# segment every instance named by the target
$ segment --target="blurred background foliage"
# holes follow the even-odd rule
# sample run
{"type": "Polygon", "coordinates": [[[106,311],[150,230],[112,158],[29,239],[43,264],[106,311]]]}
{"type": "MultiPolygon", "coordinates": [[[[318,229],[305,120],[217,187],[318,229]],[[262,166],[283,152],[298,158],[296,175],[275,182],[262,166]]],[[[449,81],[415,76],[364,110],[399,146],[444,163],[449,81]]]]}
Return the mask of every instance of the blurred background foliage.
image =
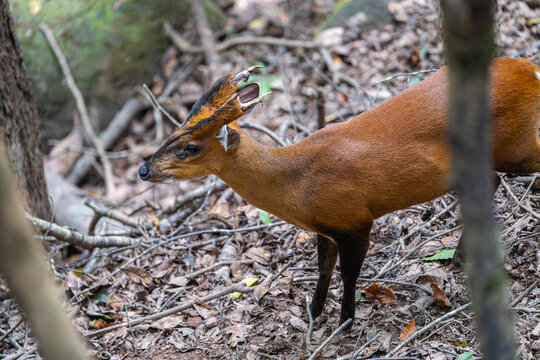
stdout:
{"type": "MultiPolygon", "coordinates": [[[[100,0],[11,0],[10,5],[15,18],[16,27],[36,96],[44,137],[60,138],[71,128],[74,105],[64,80],[59,66],[38,26],[40,22],[45,22],[54,30],[57,40],[71,67],[75,79],[93,110],[99,112],[93,117],[105,120],[109,119],[124,101],[128,93],[135,85],[148,80],[158,71],[161,57],[169,42],[163,34],[162,25],[166,20],[179,29],[183,27],[191,17],[191,8],[188,0],[130,0],[126,1],[100,0]]],[[[205,0],[204,4],[212,26],[216,28],[223,28],[227,22],[226,16],[213,1],[205,0]]]]}

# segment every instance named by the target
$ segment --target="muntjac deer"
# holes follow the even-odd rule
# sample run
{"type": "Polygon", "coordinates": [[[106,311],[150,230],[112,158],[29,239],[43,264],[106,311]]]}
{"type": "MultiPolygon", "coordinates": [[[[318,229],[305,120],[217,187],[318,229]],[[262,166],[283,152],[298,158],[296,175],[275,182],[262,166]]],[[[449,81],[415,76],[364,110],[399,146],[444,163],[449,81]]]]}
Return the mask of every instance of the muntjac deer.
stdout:
{"type": "MultiPolygon", "coordinates": [[[[378,106],[348,121],[330,126],[318,131],[295,144],[281,148],[273,148],[260,144],[245,134],[235,121],[263,100],[257,84],[250,84],[238,91],[239,84],[247,80],[254,67],[235,75],[229,74],[219,80],[200,97],[183,124],[139,170],[141,179],[153,182],[161,182],[170,179],[181,180],[215,173],[247,201],[300,228],[317,233],[319,277],[311,308],[314,317],[321,315],[332,274],[339,254],[342,278],[344,285],[340,323],[355,316],[355,285],[370,242],[370,232],[374,219],[390,212],[434,199],[449,191],[449,178],[451,174],[450,152],[447,143],[448,93],[448,67],[443,67],[433,75],[378,106]]],[[[504,172],[531,173],[540,171],[540,142],[538,136],[540,121],[540,68],[524,59],[496,58],[491,64],[489,89],[492,117],[493,170],[504,172]]]]}

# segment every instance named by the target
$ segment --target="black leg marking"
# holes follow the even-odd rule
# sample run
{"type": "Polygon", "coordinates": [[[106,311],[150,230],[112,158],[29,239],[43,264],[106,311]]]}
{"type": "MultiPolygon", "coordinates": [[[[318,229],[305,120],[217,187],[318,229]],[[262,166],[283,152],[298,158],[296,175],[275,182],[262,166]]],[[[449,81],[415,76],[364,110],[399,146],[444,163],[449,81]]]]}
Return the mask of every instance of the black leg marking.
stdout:
{"type": "MultiPolygon", "coordinates": [[[[370,243],[370,234],[372,223],[363,225],[365,226],[353,234],[344,235],[335,238],[338,245],[338,249],[339,253],[341,274],[344,285],[340,321],[340,325],[350,318],[354,320],[355,310],[355,295],[356,283],[362,265],[370,243]]],[[[351,322],[347,329],[351,327],[353,322],[351,322]]]]}
{"type": "Polygon", "coordinates": [[[317,235],[318,257],[319,277],[313,300],[311,306],[311,311],[314,318],[318,317],[322,313],[325,303],[329,286],[336,262],[338,254],[337,245],[331,240],[321,235],[317,235]]]}

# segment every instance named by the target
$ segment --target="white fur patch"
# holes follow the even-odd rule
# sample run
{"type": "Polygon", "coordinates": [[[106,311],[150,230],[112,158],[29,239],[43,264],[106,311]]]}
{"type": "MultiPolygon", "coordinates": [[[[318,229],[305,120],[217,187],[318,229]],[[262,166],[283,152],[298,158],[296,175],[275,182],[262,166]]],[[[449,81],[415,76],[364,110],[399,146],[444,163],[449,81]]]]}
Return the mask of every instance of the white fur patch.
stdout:
{"type": "Polygon", "coordinates": [[[220,130],[220,131],[216,137],[220,139],[220,143],[224,148],[226,152],[228,149],[228,129],[227,125],[224,125],[220,130]]]}
{"type": "Polygon", "coordinates": [[[536,71],[536,76],[540,81],[540,72],[536,71]]]}

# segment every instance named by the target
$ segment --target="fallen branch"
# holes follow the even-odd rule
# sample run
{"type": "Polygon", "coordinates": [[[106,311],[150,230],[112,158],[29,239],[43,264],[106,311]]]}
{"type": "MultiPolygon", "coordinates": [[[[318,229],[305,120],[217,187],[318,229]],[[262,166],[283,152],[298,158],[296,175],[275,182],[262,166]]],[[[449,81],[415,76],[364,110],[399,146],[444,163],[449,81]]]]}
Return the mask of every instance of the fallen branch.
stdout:
{"type": "Polygon", "coordinates": [[[35,217],[29,214],[26,214],[27,219],[31,221],[34,227],[42,234],[46,233],[54,237],[58,240],[88,249],[96,248],[115,247],[119,247],[133,245],[137,244],[139,241],[135,239],[122,236],[95,236],[85,235],[79,232],[35,217]]]}
{"type": "Polygon", "coordinates": [[[175,199],[174,203],[157,212],[157,217],[162,217],[169,214],[176,212],[179,208],[195,199],[205,196],[209,193],[211,194],[225,189],[229,186],[221,180],[216,181],[218,182],[212,183],[208,183],[202,186],[187,193],[183,194],[179,196],[175,199]]]}
{"type": "MultiPolygon", "coordinates": [[[[197,301],[191,301],[158,313],[143,317],[130,321],[132,327],[148,321],[154,321],[190,308],[197,301]]],[[[256,287],[248,287],[242,282],[241,282],[225,288],[215,293],[207,295],[207,296],[200,298],[200,301],[206,302],[235,292],[246,293],[253,291],[256,287]]],[[[85,337],[94,337],[123,327],[128,326],[127,322],[105,328],[89,332],[85,334],[85,337]]]]}
{"type": "MultiPolygon", "coordinates": [[[[281,221],[276,223],[259,225],[255,226],[236,229],[217,229],[203,230],[172,236],[154,245],[149,247],[136,256],[123,263],[121,266],[105,276],[95,284],[73,295],[67,302],[68,304],[75,300],[78,297],[99,287],[106,280],[110,278],[127,266],[136,261],[145,255],[160,247],[179,239],[195,236],[208,233],[219,233],[228,234],[259,230],[264,228],[268,228],[285,224],[285,222],[281,221]]],[[[214,241],[218,241],[219,239],[211,240],[206,242],[195,244],[177,245],[178,247],[193,248],[201,246],[214,241]]]]}
{"type": "Polygon", "coordinates": [[[95,148],[101,159],[104,171],[104,177],[107,193],[112,193],[115,188],[112,167],[105,153],[105,148],[102,143],[98,138],[92,126],[85,102],[81,92],[74,80],[69,66],[66,59],[57,43],[52,31],[46,23],[40,23],[39,27],[45,36],[54,53],[57,58],[65,78],[68,86],[74,97],[82,125],[85,131],[95,148]]]}
{"type": "Polygon", "coordinates": [[[469,307],[472,303],[470,302],[442,316],[420,329],[413,334],[407,339],[401,343],[395,348],[384,357],[389,358],[406,345],[419,336],[432,328],[439,323],[463,311],[469,307]]]}
{"type": "MultiPolygon", "coordinates": [[[[101,135],[100,139],[105,149],[110,149],[117,140],[127,129],[133,118],[141,111],[147,108],[149,104],[146,100],[139,98],[132,98],[127,101],[110,122],[108,127],[101,135]]],[[[69,181],[75,184],[80,183],[86,176],[92,165],[93,156],[89,154],[85,154],[78,159],[66,178],[69,181]]]]}
{"type": "Polygon", "coordinates": [[[107,217],[111,219],[115,220],[123,224],[136,229],[139,227],[140,223],[139,221],[132,218],[118,211],[119,210],[110,209],[104,206],[98,204],[90,200],[85,201],[85,205],[91,208],[97,216],[102,217],[107,217]]]}
{"type": "MultiPolygon", "coordinates": [[[[217,52],[224,51],[232,47],[243,45],[263,45],[282,46],[296,48],[319,48],[324,46],[315,42],[309,41],[295,40],[271,37],[238,36],[220,43],[216,44],[215,48],[217,52]]],[[[204,48],[201,46],[195,46],[184,40],[180,34],[174,29],[170,23],[166,22],[163,24],[165,34],[169,37],[176,47],[185,53],[195,54],[204,52],[204,48]]]]}

